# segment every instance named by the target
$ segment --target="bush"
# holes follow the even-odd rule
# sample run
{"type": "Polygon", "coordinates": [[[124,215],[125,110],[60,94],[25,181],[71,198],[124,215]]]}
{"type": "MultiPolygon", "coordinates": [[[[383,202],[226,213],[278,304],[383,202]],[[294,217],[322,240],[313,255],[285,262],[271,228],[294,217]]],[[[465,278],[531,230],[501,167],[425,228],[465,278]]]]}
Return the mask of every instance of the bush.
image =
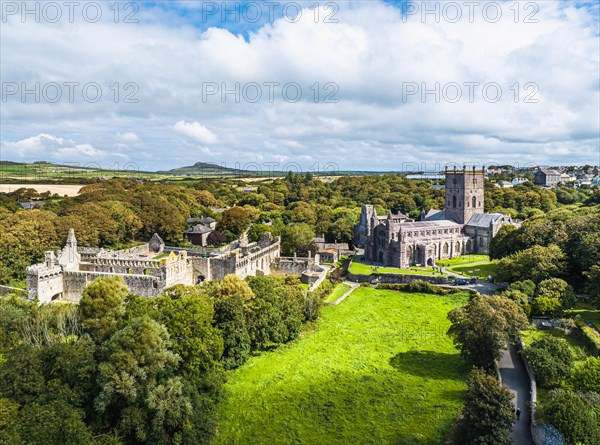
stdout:
{"type": "Polygon", "coordinates": [[[536,375],[538,382],[541,386],[547,386],[560,383],[560,381],[569,376],[574,363],[574,358],[572,353],[566,340],[561,338],[549,337],[545,337],[535,341],[521,353],[527,358],[533,369],[536,375]]]}
{"type": "Polygon", "coordinates": [[[577,389],[583,391],[592,391],[600,393],[600,358],[589,357],[584,364],[576,369],[573,375],[572,380],[573,386],[577,389]]]}
{"type": "Polygon", "coordinates": [[[423,280],[417,280],[413,280],[408,283],[407,288],[408,291],[415,292],[426,293],[438,295],[445,295],[449,292],[442,288],[423,280]]]}

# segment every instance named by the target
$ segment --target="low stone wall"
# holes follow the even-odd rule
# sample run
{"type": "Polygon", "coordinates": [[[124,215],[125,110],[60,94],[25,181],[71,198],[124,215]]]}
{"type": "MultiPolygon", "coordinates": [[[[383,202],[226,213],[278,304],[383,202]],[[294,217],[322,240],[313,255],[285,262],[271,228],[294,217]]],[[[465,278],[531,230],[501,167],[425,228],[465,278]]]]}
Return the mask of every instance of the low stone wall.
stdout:
{"type": "Polygon", "coordinates": [[[8,286],[0,285],[0,296],[3,296],[8,295],[12,293],[15,293],[21,296],[26,297],[27,295],[27,291],[23,289],[16,288],[8,286]]]}
{"type": "Polygon", "coordinates": [[[406,284],[414,280],[421,280],[429,282],[433,284],[442,285],[446,285],[451,283],[446,277],[440,276],[415,275],[395,274],[386,273],[366,275],[348,273],[347,280],[361,283],[363,282],[367,282],[371,284],[406,284]]]}
{"type": "MultiPolygon", "coordinates": [[[[531,416],[530,423],[531,435],[535,445],[564,445],[564,440],[560,434],[553,426],[544,424],[538,424],[536,417],[537,395],[537,385],[534,371],[525,356],[521,354],[530,382],[531,407],[530,412],[531,416]]],[[[519,352],[525,349],[525,345],[522,339],[520,339],[516,346],[519,352]]]]}

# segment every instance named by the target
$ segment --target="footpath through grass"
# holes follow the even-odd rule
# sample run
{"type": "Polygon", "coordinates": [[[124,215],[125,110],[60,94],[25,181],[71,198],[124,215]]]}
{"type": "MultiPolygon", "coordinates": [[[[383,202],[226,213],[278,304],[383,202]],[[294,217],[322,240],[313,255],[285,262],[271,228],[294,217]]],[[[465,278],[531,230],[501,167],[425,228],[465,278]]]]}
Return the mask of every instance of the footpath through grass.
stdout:
{"type": "Polygon", "coordinates": [[[343,295],[349,290],[351,289],[351,286],[347,284],[343,283],[338,283],[334,288],[327,298],[326,297],[323,302],[330,303],[334,302],[343,295]]]}
{"type": "Polygon", "coordinates": [[[360,287],[340,305],[323,308],[317,330],[305,334],[292,343],[253,358],[234,372],[225,387],[225,400],[219,405],[220,423],[216,444],[317,444],[321,445],[336,444],[441,444],[447,430],[463,405],[467,368],[445,333],[450,325],[446,317],[450,310],[468,301],[468,293],[440,296],[399,292],[360,287]]]}

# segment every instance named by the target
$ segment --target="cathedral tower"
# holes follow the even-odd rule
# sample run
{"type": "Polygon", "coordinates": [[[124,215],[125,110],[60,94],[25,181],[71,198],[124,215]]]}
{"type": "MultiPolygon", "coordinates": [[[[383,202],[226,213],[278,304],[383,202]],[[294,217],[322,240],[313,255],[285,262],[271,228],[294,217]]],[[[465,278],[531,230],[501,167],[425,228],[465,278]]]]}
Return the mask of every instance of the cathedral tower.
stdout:
{"type": "Polygon", "coordinates": [[[484,213],[484,169],[477,170],[475,166],[470,170],[465,167],[461,170],[457,170],[455,166],[453,170],[445,169],[445,175],[446,183],[445,188],[446,192],[445,217],[460,224],[466,224],[474,214],[480,214],[484,213]]]}

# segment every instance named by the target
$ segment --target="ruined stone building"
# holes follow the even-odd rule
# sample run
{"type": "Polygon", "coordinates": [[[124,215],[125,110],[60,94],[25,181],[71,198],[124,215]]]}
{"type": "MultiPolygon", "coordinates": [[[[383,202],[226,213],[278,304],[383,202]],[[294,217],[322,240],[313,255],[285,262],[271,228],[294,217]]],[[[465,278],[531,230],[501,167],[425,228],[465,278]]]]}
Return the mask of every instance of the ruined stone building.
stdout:
{"type": "Polygon", "coordinates": [[[272,274],[298,276],[307,284],[313,284],[326,273],[320,265],[318,255],[313,258],[280,258],[280,239],[267,232],[258,242],[249,243],[245,235],[226,250],[207,253],[186,249],[166,247],[161,238],[155,234],[149,242],[133,248],[115,251],[106,249],[78,247],[74,231],[70,229],[65,247],[59,251],[45,252],[45,262],[27,267],[27,286],[28,298],[43,303],[54,301],[64,301],[79,302],[85,287],[98,277],[118,275],[123,278],[131,293],[144,297],[153,297],[163,294],[165,289],[177,285],[195,285],[207,280],[221,279],[230,274],[241,277],[272,274]]]}
{"type": "Polygon", "coordinates": [[[355,242],[358,247],[364,249],[364,258],[366,262],[392,267],[404,268],[415,265],[433,266],[437,260],[452,258],[469,253],[488,254],[491,240],[504,224],[514,224],[510,216],[497,213],[484,213],[484,170],[462,168],[450,170],[446,168],[445,203],[444,210],[431,210],[426,214],[422,214],[421,221],[415,221],[402,214],[379,216],[373,205],[362,205],[360,221],[355,231],[355,242]]]}

